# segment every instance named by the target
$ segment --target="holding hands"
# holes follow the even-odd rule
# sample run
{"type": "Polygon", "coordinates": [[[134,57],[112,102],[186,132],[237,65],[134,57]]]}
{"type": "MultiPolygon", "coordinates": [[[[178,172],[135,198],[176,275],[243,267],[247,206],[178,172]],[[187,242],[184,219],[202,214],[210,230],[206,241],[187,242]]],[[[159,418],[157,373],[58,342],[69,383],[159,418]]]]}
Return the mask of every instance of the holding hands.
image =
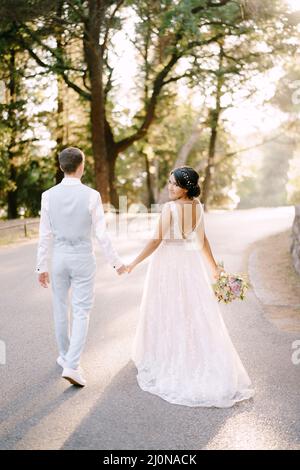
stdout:
{"type": "MultiPolygon", "coordinates": [[[[48,288],[48,284],[50,283],[50,279],[49,274],[48,272],[43,272],[38,275],[38,281],[40,285],[44,288],[48,288]]],[[[128,265],[123,264],[122,266],[117,269],[116,270],[119,276],[120,275],[121,275],[125,273],[125,272],[129,273],[133,270],[132,269],[137,265],[133,262],[128,265]]]]}
{"type": "Polygon", "coordinates": [[[124,274],[126,271],[129,275],[136,265],[136,264],[137,263],[133,262],[127,265],[123,264],[120,268],[117,269],[117,273],[120,275],[124,274]]]}
{"type": "Polygon", "coordinates": [[[50,283],[49,273],[47,272],[43,272],[38,275],[38,281],[43,288],[48,288],[48,284],[50,283]]]}
{"type": "Polygon", "coordinates": [[[117,269],[116,270],[119,275],[121,275],[127,271],[127,269],[126,265],[123,264],[122,266],[117,269]]]}
{"type": "Polygon", "coordinates": [[[131,273],[131,271],[135,268],[136,264],[137,263],[133,262],[128,265],[127,266],[127,272],[130,273],[131,273]]]}

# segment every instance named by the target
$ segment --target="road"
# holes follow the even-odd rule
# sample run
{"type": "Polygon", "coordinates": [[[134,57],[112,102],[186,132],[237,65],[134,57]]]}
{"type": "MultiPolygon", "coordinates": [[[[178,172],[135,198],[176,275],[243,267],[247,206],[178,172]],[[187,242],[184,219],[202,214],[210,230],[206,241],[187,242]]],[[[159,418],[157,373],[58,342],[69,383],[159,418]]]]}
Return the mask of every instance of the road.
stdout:
{"type": "MultiPolygon", "coordinates": [[[[140,389],[136,381],[136,369],[130,358],[130,350],[138,318],[138,311],[148,259],[140,265],[129,275],[117,276],[113,269],[105,263],[102,253],[97,250],[97,270],[95,304],[92,312],[88,339],[82,362],[89,385],[81,390],[70,385],[60,377],[60,369],[55,362],[57,356],[51,308],[51,290],[41,289],[34,274],[37,240],[27,242],[0,248],[0,339],[6,348],[6,363],[0,365],[1,399],[0,449],[177,449],[300,449],[300,365],[294,365],[291,359],[293,342],[300,339],[299,334],[281,331],[263,315],[263,306],[251,289],[245,301],[221,306],[226,324],[234,344],[251,378],[256,391],[255,399],[239,403],[230,409],[204,408],[192,408],[171,404],[140,389]]],[[[230,272],[247,272],[248,260],[254,242],[285,230],[291,226],[294,214],[292,207],[279,208],[262,208],[229,212],[217,211],[206,214],[206,230],[216,260],[224,260],[225,266],[230,272]]],[[[126,262],[133,258],[146,241],[141,238],[143,223],[142,219],[136,237],[128,240],[111,236],[120,254],[126,262]]]]}

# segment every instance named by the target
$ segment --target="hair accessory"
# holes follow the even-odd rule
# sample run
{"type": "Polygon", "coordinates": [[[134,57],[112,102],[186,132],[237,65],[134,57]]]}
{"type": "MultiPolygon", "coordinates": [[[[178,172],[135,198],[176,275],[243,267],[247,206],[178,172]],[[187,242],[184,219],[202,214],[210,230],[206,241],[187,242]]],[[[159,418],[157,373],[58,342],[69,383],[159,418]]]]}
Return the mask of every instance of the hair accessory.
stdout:
{"type": "Polygon", "coordinates": [[[191,181],[189,178],[188,173],[181,169],[180,170],[186,182],[186,185],[189,187],[196,186],[196,184],[192,182],[191,181]]]}

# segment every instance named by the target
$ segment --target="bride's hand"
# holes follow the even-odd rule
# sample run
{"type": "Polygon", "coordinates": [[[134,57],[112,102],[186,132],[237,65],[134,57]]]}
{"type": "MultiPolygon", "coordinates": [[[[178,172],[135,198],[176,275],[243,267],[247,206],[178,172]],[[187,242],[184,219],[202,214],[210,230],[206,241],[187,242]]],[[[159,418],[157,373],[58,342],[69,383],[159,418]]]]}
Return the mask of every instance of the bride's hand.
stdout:
{"type": "Polygon", "coordinates": [[[221,272],[225,272],[225,271],[224,267],[218,265],[214,268],[213,275],[214,279],[218,279],[221,273],[221,272]]]}
{"type": "Polygon", "coordinates": [[[130,263],[130,264],[126,266],[127,273],[131,273],[131,271],[135,268],[136,264],[134,262],[130,263]]]}

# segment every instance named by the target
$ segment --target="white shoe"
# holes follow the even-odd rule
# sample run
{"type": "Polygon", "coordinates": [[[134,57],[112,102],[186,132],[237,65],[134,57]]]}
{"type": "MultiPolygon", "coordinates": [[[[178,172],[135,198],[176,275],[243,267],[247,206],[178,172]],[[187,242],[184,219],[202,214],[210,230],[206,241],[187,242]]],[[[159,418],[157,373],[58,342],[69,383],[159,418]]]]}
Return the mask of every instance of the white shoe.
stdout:
{"type": "Polygon", "coordinates": [[[56,361],[58,365],[62,367],[63,368],[67,367],[66,366],[66,364],[64,360],[61,356],[59,356],[56,361]]]}
{"type": "Polygon", "coordinates": [[[65,368],[63,369],[62,378],[63,378],[69,381],[71,384],[83,387],[84,386],[86,385],[86,380],[83,378],[81,369],[77,369],[65,368]]]}

